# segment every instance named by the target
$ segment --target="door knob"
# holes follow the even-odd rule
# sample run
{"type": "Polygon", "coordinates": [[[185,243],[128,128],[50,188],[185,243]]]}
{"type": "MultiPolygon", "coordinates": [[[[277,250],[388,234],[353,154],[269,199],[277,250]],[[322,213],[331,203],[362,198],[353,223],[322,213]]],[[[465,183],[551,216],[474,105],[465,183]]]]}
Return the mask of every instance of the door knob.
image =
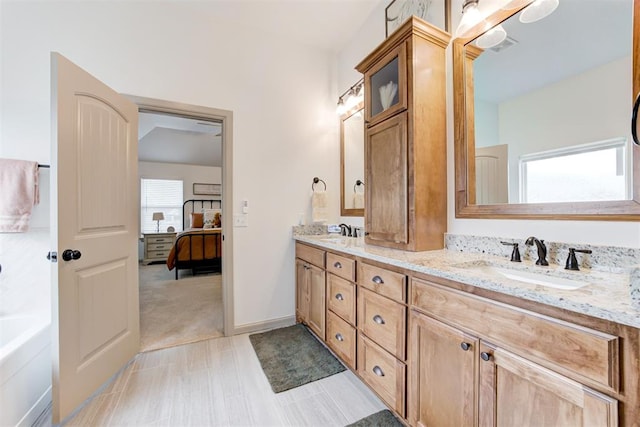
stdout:
{"type": "Polygon", "coordinates": [[[63,260],[66,261],[77,260],[81,258],[81,252],[77,250],[67,249],[63,251],[62,256],[63,260]]]}

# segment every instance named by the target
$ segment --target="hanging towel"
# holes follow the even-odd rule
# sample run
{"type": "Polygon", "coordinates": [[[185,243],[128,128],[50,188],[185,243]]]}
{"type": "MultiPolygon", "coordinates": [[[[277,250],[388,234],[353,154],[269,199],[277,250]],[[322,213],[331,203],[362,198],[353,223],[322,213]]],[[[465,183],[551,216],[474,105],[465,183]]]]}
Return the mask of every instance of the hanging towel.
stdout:
{"type": "Polygon", "coordinates": [[[30,161],[7,159],[0,159],[0,232],[27,232],[31,213],[33,206],[39,202],[38,175],[38,163],[30,161]]]}
{"type": "Polygon", "coordinates": [[[364,207],[364,193],[357,193],[357,192],[353,194],[353,203],[354,209],[363,209],[364,207]]]}
{"type": "Polygon", "coordinates": [[[328,221],[328,199],[326,191],[314,191],[312,194],[312,221],[318,223],[323,223],[328,221]]]}

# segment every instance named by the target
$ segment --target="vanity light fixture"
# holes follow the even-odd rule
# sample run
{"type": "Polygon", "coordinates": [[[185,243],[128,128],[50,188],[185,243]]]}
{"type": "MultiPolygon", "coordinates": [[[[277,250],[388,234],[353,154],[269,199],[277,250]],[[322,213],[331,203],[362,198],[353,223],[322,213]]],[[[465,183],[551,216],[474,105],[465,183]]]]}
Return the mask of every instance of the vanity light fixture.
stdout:
{"type": "Polygon", "coordinates": [[[463,4],[462,13],[462,17],[458,26],[455,33],[456,37],[460,37],[462,35],[475,25],[481,20],[482,16],[478,8],[479,0],[465,0],[463,4]]]}
{"type": "Polygon", "coordinates": [[[536,0],[525,8],[522,12],[519,17],[520,22],[525,23],[532,23],[537,21],[546,17],[555,11],[559,4],[559,0],[536,0]]]}
{"type": "Polygon", "coordinates": [[[349,111],[363,100],[364,94],[364,79],[361,79],[352,86],[340,96],[337,105],[336,113],[341,116],[349,111]]]}
{"type": "Polygon", "coordinates": [[[507,38],[507,34],[504,28],[500,24],[481,35],[476,41],[476,45],[481,48],[486,49],[496,46],[501,43],[507,38]]]}

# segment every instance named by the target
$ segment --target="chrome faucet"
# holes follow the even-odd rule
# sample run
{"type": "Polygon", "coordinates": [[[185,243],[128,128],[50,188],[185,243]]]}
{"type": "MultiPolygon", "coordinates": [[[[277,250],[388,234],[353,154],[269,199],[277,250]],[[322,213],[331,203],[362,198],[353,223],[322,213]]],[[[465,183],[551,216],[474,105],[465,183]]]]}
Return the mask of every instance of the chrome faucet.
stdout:
{"type": "Polygon", "coordinates": [[[544,243],[544,240],[540,240],[532,236],[525,240],[525,244],[528,246],[533,246],[534,242],[537,248],[538,260],[536,261],[536,265],[547,266],[549,265],[546,259],[547,249],[544,243]]]}

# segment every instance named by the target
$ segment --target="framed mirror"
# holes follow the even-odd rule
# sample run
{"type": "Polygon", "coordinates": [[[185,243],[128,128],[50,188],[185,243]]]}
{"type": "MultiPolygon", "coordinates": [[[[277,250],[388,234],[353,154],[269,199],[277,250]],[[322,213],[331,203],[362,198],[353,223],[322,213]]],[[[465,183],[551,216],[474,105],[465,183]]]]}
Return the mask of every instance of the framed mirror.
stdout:
{"type": "Polygon", "coordinates": [[[640,0],[561,0],[553,13],[535,22],[522,23],[520,17],[533,0],[511,0],[453,43],[456,218],[530,218],[535,219],[640,220],[640,147],[634,144],[630,124],[635,95],[640,91],[640,73],[637,52],[640,48],[640,0]],[[501,43],[491,47],[481,36],[500,23],[507,36],[501,43]]]}
{"type": "Polygon", "coordinates": [[[341,216],[364,216],[364,115],[363,104],[361,103],[341,117],[340,138],[341,142],[340,146],[341,178],[341,216]]]}

